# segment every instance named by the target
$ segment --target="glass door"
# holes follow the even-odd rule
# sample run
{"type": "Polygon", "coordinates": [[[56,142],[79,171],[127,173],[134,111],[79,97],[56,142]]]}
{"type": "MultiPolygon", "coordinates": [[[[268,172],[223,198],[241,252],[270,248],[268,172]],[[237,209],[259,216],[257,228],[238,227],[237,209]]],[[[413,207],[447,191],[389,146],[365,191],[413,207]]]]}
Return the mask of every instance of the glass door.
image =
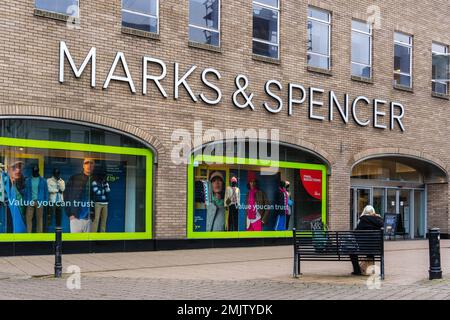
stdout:
{"type": "Polygon", "coordinates": [[[426,234],[425,191],[420,189],[408,189],[394,188],[372,187],[363,188],[353,187],[350,194],[351,203],[351,227],[356,228],[359,217],[366,205],[372,204],[377,214],[384,217],[385,213],[398,214],[397,225],[397,234],[402,238],[424,238],[426,234]]]}
{"type": "Polygon", "coordinates": [[[406,237],[410,236],[411,224],[413,224],[413,220],[411,218],[411,190],[406,190],[402,189],[397,191],[399,195],[398,198],[399,204],[398,202],[399,211],[398,232],[406,237]]]}
{"type": "Polygon", "coordinates": [[[414,238],[425,238],[426,233],[425,218],[425,192],[422,190],[415,190],[414,193],[414,238]]]}
{"type": "Polygon", "coordinates": [[[380,215],[384,218],[386,198],[385,195],[385,190],[387,189],[381,188],[374,188],[373,191],[373,199],[372,203],[376,213],[380,215]]]}
{"type": "Polygon", "coordinates": [[[367,205],[371,204],[371,189],[369,188],[354,188],[356,189],[352,189],[354,193],[353,195],[352,212],[352,216],[353,228],[356,228],[360,214],[362,213],[364,209],[367,205]]]}
{"type": "Polygon", "coordinates": [[[397,189],[387,189],[387,204],[386,211],[387,213],[398,214],[399,212],[399,210],[397,206],[397,189]]]}

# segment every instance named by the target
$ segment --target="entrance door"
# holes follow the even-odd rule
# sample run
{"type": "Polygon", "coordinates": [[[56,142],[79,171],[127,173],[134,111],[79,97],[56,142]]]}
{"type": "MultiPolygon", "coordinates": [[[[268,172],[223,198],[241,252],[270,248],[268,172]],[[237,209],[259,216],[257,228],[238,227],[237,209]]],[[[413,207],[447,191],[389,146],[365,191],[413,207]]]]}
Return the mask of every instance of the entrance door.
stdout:
{"type": "Polygon", "coordinates": [[[373,205],[377,213],[384,217],[384,213],[393,213],[398,215],[397,231],[401,238],[408,238],[412,239],[425,237],[425,194],[424,190],[416,189],[389,188],[377,187],[370,188],[360,187],[355,187],[351,189],[351,224],[352,228],[356,228],[359,216],[367,205],[373,205]]]}
{"type": "Polygon", "coordinates": [[[387,189],[387,210],[386,212],[398,214],[397,229],[398,234],[403,237],[412,239],[417,238],[425,238],[425,194],[423,190],[403,189],[387,189]]]}

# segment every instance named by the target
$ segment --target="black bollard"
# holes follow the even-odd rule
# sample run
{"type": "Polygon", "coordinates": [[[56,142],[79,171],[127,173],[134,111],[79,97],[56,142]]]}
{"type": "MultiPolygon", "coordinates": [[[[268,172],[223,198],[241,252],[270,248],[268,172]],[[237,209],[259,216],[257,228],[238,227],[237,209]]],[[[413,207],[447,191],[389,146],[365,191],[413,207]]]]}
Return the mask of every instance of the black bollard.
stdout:
{"type": "Polygon", "coordinates": [[[434,228],[429,230],[429,252],[430,260],[429,279],[431,280],[438,279],[442,279],[441,261],[440,254],[440,228],[434,228]]]}
{"type": "Polygon", "coordinates": [[[61,278],[62,276],[62,228],[58,226],[58,227],[55,228],[55,264],[54,268],[55,272],[55,278],[61,278]]]}

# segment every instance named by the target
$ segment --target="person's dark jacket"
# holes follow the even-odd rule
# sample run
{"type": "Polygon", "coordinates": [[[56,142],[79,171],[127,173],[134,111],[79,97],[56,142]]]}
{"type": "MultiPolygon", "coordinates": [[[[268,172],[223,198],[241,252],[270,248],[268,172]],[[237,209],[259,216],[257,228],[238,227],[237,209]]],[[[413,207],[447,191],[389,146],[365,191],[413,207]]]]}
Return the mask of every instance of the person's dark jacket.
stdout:
{"type": "Polygon", "coordinates": [[[377,215],[365,215],[360,217],[360,220],[357,226],[356,230],[380,230],[384,225],[384,223],[381,217],[377,215]]]}
{"type": "Polygon", "coordinates": [[[64,199],[71,202],[72,206],[67,209],[66,213],[69,217],[74,216],[78,219],[86,219],[89,214],[90,213],[86,211],[91,211],[92,208],[88,208],[79,206],[77,207],[73,205],[73,202],[76,201],[85,203],[91,201],[93,197],[91,185],[96,178],[92,176],[88,176],[83,173],[81,173],[71,176],[66,187],[64,194],[64,199]]]}

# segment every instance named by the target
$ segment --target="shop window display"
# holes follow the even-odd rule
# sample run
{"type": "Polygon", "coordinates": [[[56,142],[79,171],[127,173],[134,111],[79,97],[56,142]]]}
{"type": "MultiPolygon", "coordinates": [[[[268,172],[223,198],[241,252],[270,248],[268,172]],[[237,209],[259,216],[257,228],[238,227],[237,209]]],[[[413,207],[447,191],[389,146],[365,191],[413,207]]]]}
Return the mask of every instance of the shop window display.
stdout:
{"type": "MultiPolygon", "coordinates": [[[[24,234],[29,236],[50,234],[54,232],[56,226],[61,226],[65,235],[69,234],[74,235],[74,240],[88,239],[75,236],[98,234],[94,239],[121,239],[120,234],[138,233],[146,238],[151,237],[150,223],[151,213],[148,192],[151,192],[150,177],[152,162],[151,152],[147,149],[75,143],[0,137],[0,236],[24,234]],[[116,236],[108,237],[108,234],[116,236]]],[[[55,129],[48,126],[48,122],[44,121],[37,127],[29,127],[24,130],[23,126],[13,125],[13,132],[29,132],[38,131],[37,136],[51,136],[55,129]]],[[[87,137],[98,137],[101,130],[91,130],[87,127],[79,126],[78,131],[69,131],[69,136],[77,136],[85,141],[87,137]]],[[[104,135],[113,141],[120,142],[120,137],[115,137],[104,131],[104,135]]],[[[2,130],[9,127],[3,122],[2,130]]]]}
{"type": "Polygon", "coordinates": [[[301,230],[311,230],[311,226],[318,221],[325,222],[326,217],[325,210],[325,166],[312,164],[290,163],[280,163],[280,168],[275,168],[256,165],[240,164],[208,164],[195,162],[192,167],[193,189],[191,237],[219,236],[234,235],[246,237],[253,233],[265,233],[269,235],[290,236],[294,227],[301,230]]]}

